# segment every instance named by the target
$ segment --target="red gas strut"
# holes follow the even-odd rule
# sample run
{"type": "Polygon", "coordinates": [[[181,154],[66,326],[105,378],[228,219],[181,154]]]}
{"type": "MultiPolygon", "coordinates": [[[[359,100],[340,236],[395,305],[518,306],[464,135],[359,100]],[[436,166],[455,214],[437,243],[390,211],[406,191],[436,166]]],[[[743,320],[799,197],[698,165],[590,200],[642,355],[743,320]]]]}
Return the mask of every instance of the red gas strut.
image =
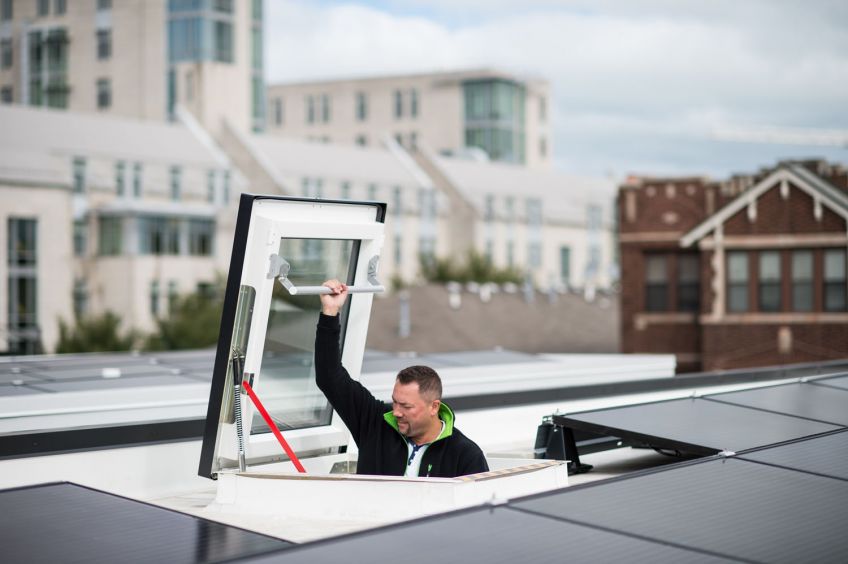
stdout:
{"type": "Polygon", "coordinates": [[[245,377],[241,383],[261,415],[270,428],[297,470],[301,473],[307,473],[296,455],[287,442],[252,388],[245,377]]]}

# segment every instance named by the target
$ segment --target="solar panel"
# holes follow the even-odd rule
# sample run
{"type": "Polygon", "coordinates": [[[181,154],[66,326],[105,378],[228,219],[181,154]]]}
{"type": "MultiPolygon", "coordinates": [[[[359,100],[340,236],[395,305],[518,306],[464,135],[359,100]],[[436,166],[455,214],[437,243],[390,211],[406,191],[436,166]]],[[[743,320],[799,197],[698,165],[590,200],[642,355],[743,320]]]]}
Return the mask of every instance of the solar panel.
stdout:
{"type": "Polygon", "coordinates": [[[844,389],[848,389],[848,376],[841,376],[841,377],[817,379],[809,382],[815,384],[829,386],[844,389]]]}
{"type": "Polygon", "coordinates": [[[848,551],[848,537],[845,533],[845,525],[848,521],[848,482],[731,458],[726,460],[714,459],[683,464],[638,476],[596,483],[592,486],[567,488],[556,493],[514,502],[512,506],[540,514],[593,525],[661,541],[673,542],[738,558],[764,562],[843,562],[848,551]]]}
{"type": "Polygon", "coordinates": [[[792,469],[820,474],[842,479],[848,481],[848,431],[842,431],[837,433],[743,454],[740,458],[772,464],[792,469]]]}
{"type": "Polygon", "coordinates": [[[118,562],[122,564],[160,562],[172,564],[218,561],[259,554],[289,546],[288,542],[68,483],[59,483],[0,491],[0,529],[2,533],[2,559],[9,562],[118,562]]]}
{"type": "Polygon", "coordinates": [[[838,425],[848,425],[848,389],[843,390],[822,386],[814,386],[802,383],[794,383],[728,393],[704,396],[707,399],[776,412],[838,425]]]}
{"type": "Polygon", "coordinates": [[[683,399],[606,409],[554,417],[556,423],[581,430],[643,441],[653,446],[677,449],[696,454],[712,454],[723,450],[738,451],[779,443],[785,441],[838,429],[838,426],[696,398],[683,399]]]}
{"type": "Polygon", "coordinates": [[[406,564],[431,564],[441,562],[482,562],[488,564],[526,562],[531,563],[556,562],[725,562],[722,558],[545,517],[530,514],[505,507],[476,509],[439,517],[435,517],[321,542],[247,560],[254,563],[291,563],[316,564],[320,563],[401,561],[406,564]]]}
{"type": "Polygon", "coordinates": [[[198,380],[175,375],[171,376],[157,375],[144,377],[140,376],[111,378],[94,378],[87,380],[56,382],[31,383],[30,385],[35,389],[52,392],[88,391],[110,389],[110,390],[136,387],[171,386],[189,384],[196,385],[200,383],[198,380]]]}

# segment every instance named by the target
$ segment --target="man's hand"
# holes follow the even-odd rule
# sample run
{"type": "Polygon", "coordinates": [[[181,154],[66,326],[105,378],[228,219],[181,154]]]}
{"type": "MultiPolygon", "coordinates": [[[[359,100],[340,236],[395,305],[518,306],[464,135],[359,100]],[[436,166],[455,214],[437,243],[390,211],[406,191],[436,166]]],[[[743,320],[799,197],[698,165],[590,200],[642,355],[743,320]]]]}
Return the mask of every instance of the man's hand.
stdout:
{"type": "Polygon", "coordinates": [[[322,313],[329,316],[336,316],[348,297],[348,290],[346,285],[334,279],[323,282],[323,285],[331,289],[333,293],[320,295],[322,307],[322,313]]]}

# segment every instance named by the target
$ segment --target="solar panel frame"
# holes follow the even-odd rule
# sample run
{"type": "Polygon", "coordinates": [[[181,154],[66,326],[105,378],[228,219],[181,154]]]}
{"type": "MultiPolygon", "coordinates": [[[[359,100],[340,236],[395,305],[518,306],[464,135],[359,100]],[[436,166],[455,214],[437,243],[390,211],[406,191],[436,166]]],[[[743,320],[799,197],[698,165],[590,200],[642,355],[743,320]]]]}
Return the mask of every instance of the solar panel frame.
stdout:
{"type": "Polygon", "coordinates": [[[744,460],[841,480],[848,480],[848,429],[841,429],[815,437],[791,441],[780,445],[760,448],[743,453],[738,458],[744,460]]]}

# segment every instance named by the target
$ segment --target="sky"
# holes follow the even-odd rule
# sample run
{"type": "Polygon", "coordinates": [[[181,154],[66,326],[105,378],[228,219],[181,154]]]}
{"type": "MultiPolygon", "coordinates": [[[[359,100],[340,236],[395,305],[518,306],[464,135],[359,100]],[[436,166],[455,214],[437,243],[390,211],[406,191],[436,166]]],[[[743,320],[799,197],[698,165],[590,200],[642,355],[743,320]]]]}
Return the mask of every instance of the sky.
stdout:
{"type": "Polygon", "coordinates": [[[317,0],[266,0],[266,72],[269,83],[489,67],[551,82],[554,166],[564,172],[621,177],[630,174],[665,175],[699,174],[721,179],[733,173],[753,172],[782,158],[819,157],[848,164],[848,147],[792,144],[745,143],[715,138],[716,129],[764,127],[848,132],[848,3],[844,0],[446,0],[375,0],[364,2],[317,0]]]}

